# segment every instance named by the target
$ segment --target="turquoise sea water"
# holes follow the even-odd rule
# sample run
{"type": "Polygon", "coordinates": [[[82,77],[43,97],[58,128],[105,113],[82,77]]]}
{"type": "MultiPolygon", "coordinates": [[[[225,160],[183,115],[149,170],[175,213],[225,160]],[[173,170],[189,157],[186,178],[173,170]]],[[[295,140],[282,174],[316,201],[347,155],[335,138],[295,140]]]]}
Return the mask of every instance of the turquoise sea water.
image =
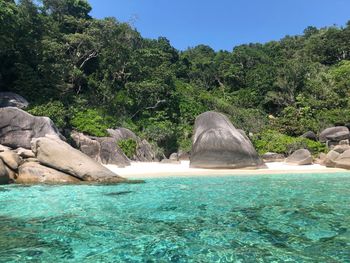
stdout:
{"type": "Polygon", "coordinates": [[[135,185],[93,186],[0,186],[0,262],[350,262],[350,174],[284,175],[248,176],[152,179],[143,184],[135,185]]]}

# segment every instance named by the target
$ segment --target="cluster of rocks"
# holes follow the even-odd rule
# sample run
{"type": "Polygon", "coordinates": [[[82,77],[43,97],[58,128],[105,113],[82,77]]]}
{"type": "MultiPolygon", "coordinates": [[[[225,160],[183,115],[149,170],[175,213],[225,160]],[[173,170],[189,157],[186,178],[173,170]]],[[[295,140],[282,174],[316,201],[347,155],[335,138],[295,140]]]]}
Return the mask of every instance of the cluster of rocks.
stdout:
{"type": "Polygon", "coordinates": [[[107,131],[109,135],[108,137],[98,137],[90,136],[74,131],[71,132],[71,137],[73,141],[75,146],[82,152],[94,160],[103,164],[110,164],[117,165],[120,167],[124,167],[130,165],[130,161],[149,162],[158,161],[154,150],[152,146],[145,140],[143,140],[137,136],[131,131],[125,128],[119,128],[115,129],[108,129],[107,131]],[[118,145],[118,142],[122,140],[126,140],[131,139],[136,142],[136,150],[134,155],[129,159],[118,145]]]}
{"type": "Polygon", "coordinates": [[[0,179],[1,183],[77,183],[85,181],[89,182],[110,183],[114,183],[127,182],[127,180],[115,174],[105,167],[65,142],[65,138],[60,134],[51,120],[46,117],[35,117],[20,109],[13,107],[0,108],[0,179]]]}

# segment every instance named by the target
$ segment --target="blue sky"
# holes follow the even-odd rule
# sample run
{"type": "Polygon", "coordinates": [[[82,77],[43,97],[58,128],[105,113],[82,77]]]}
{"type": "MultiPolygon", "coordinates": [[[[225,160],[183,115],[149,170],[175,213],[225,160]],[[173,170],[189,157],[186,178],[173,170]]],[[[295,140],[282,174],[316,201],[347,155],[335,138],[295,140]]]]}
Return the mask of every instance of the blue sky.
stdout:
{"type": "Polygon", "coordinates": [[[301,34],[306,27],[310,25],[320,27],[335,25],[343,26],[350,18],[350,0],[214,0],[88,0],[93,8],[91,15],[97,18],[112,16],[123,22],[131,22],[144,37],[153,38],[163,36],[170,40],[172,45],[181,50],[201,44],[206,44],[217,50],[223,49],[230,51],[236,45],[254,42],[265,42],[279,39],[286,35],[301,34]]]}

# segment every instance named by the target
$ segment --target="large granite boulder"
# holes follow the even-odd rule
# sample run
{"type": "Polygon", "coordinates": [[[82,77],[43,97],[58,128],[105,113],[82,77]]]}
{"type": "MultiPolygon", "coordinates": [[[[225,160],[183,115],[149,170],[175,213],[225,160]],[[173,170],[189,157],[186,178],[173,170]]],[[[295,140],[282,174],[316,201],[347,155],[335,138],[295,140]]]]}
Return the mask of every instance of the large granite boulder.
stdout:
{"type": "Polygon", "coordinates": [[[58,138],[64,139],[60,134],[54,124],[49,118],[45,117],[37,117],[33,116],[26,112],[17,108],[11,107],[5,108],[0,108],[0,144],[13,148],[17,148],[22,147],[27,149],[31,149],[31,140],[34,138],[44,137],[46,135],[50,135],[55,136],[58,138]]]}
{"type": "Polygon", "coordinates": [[[306,149],[300,149],[292,153],[285,161],[286,163],[294,165],[309,165],[313,163],[313,159],[311,153],[306,149]]]}
{"type": "Polygon", "coordinates": [[[153,148],[148,142],[149,141],[140,138],[134,133],[130,130],[125,128],[118,128],[116,129],[108,129],[107,132],[109,133],[110,137],[114,138],[117,142],[121,140],[131,139],[135,140],[137,144],[136,153],[131,159],[135,161],[146,162],[158,161],[157,160],[156,154],[153,148]]]}
{"type": "Polygon", "coordinates": [[[0,108],[5,107],[14,107],[21,108],[19,109],[25,108],[29,105],[28,101],[21,96],[15,93],[11,92],[0,92],[0,108]]]}
{"type": "Polygon", "coordinates": [[[10,180],[8,172],[5,165],[1,159],[0,160],[0,185],[3,184],[8,184],[10,180]]]}
{"type": "Polygon", "coordinates": [[[317,141],[317,137],[315,133],[313,131],[309,131],[300,136],[302,137],[310,140],[317,141]]]}
{"type": "Polygon", "coordinates": [[[71,138],[72,138],[77,148],[91,158],[98,162],[105,164],[113,164],[118,166],[123,167],[130,165],[130,161],[120,148],[119,148],[115,139],[108,137],[91,137],[75,131],[71,132],[71,138]]]}
{"type": "Polygon", "coordinates": [[[48,137],[43,137],[32,140],[32,149],[41,164],[71,175],[83,181],[104,182],[117,183],[126,181],[127,180],[115,174],[105,167],[78,150],[72,147],[63,141],[48,137]]]}
{"type": "Polygon", "coordinates": [[[266,167],[263,161],[259,157],[257,153],[249,139],[241,134],[232,124],[226,116],[220,113],[214,112],[205,112],[197,117],[195,123],[191,155],[190,160],[190,167],[203,168],[224,168],[228,169],[233,168],[264,168],[266,167]]]}
{"type": "Polygon", "coordinates": [[[320,142],[325,142],[329,141],[334,142],[339,142],[343,140],[346,140],[350,138],[350,133],[348,128],[344,126],[337,126],[335,127],[327,128],[320,133],[319,138],[320,142]]]}
{"type": "Polygon", "coordinates": [[[0,152],[0,158],[7,166],[13,170],[17,170],[21,162],[21,160],[20,156],[16,153],[12,151],[8,150],[9,151],[0,152]]]}

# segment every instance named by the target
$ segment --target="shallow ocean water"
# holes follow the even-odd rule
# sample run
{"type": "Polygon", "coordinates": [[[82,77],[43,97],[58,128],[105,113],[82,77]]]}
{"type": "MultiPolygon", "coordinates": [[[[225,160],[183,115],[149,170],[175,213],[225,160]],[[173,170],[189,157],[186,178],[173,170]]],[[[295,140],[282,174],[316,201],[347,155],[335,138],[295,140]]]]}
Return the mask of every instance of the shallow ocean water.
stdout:
{"type": "Polygon", "coordinates": [[[178,178],[152,179],[143,184],[104,186],[19,186],[13,185],[0,187],[0,262],[350,262],[350,173],[339,173],[335,174],[316,174],[178,178]]]}

